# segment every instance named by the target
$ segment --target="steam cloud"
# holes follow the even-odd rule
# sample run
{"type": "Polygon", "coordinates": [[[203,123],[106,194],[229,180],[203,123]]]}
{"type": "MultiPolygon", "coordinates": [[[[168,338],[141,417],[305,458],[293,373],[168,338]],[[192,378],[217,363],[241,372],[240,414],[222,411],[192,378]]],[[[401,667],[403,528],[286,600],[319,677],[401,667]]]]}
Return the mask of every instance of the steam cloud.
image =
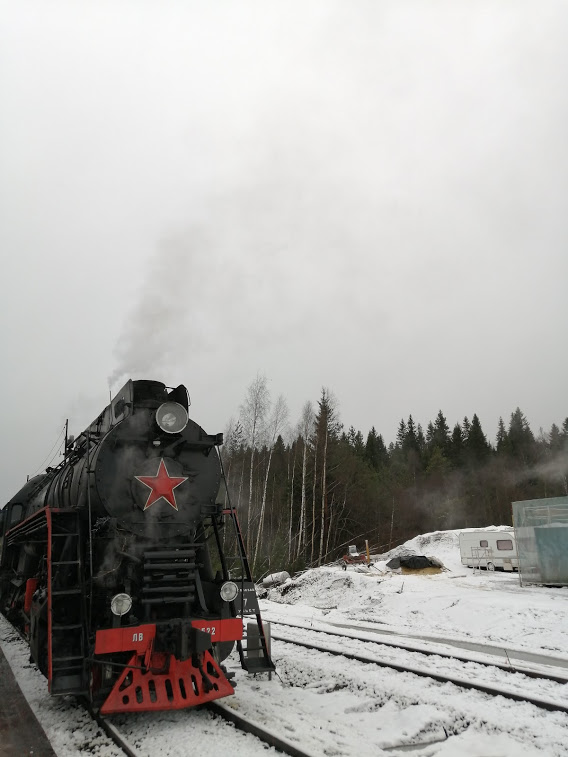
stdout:
{"type": "Polygon", "coordinates": [[[134,376],[148,378],[163,376],[165,370],[182,357],[194,354],[206,348],[204,323],[212,306],[208,300],[214,288],[216,261],[215,256],[209,256],[204,238],[194,233],[184,238],[172,239],[162,243],[150,263],[149,270],[137,303],[134,307],[119,339],[115,351],[118,361],[117,366],[108,378],[109,387],[115,387],[117,382],[134,376]]]}

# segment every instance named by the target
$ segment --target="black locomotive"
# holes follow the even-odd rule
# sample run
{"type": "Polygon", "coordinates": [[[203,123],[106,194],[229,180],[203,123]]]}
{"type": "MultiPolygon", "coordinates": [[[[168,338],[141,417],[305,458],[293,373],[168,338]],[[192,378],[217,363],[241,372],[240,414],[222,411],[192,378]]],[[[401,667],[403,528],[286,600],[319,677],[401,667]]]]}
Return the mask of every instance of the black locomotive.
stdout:
{"type": "Polygon", "coordinates": [[[28,640],[33,660],[48,679],[50,693],[85,695],[103,713],[185,708],[234,693],[231,678],[222,664],[237,642],[242,666],[255,672],[272,669],[254,590],[235,511],[229,504],[219,451],[223,434],[209,435],[189,417],[189,397],[184,385],[171,389],[156,381],[129,381],[98,417],[77,439],[67,441],[62,464],[30,480],[0,512],[0,609],[28,640]],[[256,652],[244,655],[242,615],[254,615],[258,627],[256,652]],[[230,545],[231,557],[224,555],[223,543],[230,545]],[[226,526],[235,526],[230,535],[226,526]]]}

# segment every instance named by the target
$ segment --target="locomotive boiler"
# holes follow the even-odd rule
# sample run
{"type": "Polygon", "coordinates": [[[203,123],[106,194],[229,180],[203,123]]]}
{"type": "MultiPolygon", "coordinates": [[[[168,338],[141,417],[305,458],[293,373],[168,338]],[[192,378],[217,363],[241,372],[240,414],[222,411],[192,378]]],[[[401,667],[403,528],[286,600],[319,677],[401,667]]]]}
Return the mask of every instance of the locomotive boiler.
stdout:
{"type": "Polygon", "coordinates": [[[189,397],[184,385],[171,389],[157,381],[129,381],[84,433],[66,443],[63,462],[30,480],[0,512],[0,609],[28,641],[32,657],[48,680],[50,693],[85,696],[104,713],[186,708],[233,693],[232,676],[222,664],[237,644],[241,665],[252,672],[274,669],[267,648],[256,597],[235,510],[229,503],[219,450],[223,434],[209,435],[189,417],[189,397]],[[243,647],[243,615],[253,615],[258,627],[256,651],[248,658],[243,647]],[[226,555],[222,544],[230,545],[230,556],[226,555]]]}

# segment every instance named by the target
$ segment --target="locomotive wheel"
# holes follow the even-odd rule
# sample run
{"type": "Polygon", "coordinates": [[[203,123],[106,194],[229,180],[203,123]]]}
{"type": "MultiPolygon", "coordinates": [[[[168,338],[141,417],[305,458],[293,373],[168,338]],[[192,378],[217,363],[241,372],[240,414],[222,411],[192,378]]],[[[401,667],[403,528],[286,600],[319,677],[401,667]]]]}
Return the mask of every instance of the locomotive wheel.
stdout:
{"type": "Polygon", "coordinates": [[[234,641],[226,641],[224,642],[217,642],[212,645],[212,651],[214,658],[219,664],[228,657],[231,653],[233,649],[234,645],[234,641]]]}
{"type": "Polygon", "coordinates": [[[31,626],[33,630],[33,637],[29,641],[30,645],[31,657],[34,658],[38,668],[47,679],[48,675],[48,634],[47,611],[47,602],[42,607],[39,616],[31,626]]]}
{"type": "Polygon", "coordinates": [[[100,704],[104,701],[104,697],[101,698],[102,674],[102,666],[98,664],[91,664],[89,671],[89,700],[91,704],[100,704]]]}
{"type": "Polygon", "coordinates": [[[236,675],[235,671],[230,671],[222,664],[220,664],[220,667],[229,682],[234,689],[237,687],[237,682],[235,679],[235,675],[236,675]]]}

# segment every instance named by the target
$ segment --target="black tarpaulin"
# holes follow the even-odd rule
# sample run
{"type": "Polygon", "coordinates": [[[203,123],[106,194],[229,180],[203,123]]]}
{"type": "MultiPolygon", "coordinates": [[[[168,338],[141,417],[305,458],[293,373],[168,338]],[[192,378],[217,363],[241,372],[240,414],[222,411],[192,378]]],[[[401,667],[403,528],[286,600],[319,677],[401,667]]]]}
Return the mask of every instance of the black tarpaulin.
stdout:
{"type": "Polygon", "coordinates": [[[439,567],[439,563],[435,563],[425,556],[417,555],[408,555],[394,558],[387,563],[387,567],[394,569],[404,567],[409,569],[418,570],[430,567],[439,567]]]}

